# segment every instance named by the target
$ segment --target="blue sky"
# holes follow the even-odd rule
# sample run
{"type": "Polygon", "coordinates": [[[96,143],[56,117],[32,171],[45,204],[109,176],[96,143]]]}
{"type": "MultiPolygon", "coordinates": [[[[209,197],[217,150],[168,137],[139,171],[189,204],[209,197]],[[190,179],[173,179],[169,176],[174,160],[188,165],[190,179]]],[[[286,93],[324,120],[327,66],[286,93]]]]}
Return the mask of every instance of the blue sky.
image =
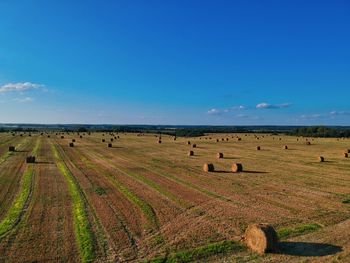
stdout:
{"type": "Polygon", "coordinates": [[[279,125],[350,125],[350,2],[345,0],[325,1],[255,1],[251,0],[233,1],[184,0],[174,1],[138,1],[134,0],[114,1],[78,1],[0,0],[0,122],[49,123],[171,124],[254,125],[274,124],[279,125]]]}

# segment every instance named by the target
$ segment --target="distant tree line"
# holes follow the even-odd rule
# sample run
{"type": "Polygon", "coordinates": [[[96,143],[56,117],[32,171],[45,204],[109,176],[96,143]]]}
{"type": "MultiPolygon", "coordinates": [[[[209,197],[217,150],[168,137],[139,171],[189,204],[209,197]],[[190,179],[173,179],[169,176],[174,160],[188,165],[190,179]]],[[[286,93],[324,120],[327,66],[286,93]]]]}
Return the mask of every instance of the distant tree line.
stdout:
{"type": "Polygon", "coordinates": [[[291,133],[290,131],[290,135],[298,136],[311,137],[330,137],[337,138],[346,137],[350,137],[350,129],[335,128],[331,128],[323,126],[313,126],[309,127],[301,127],[294,129],[291,133]]]}
{"type": "Polygon", "coordinates": [[[6,132],[10,131],[21,132],[56,131],[73,132],[96,132],[145,133],[151,133],[168,135],[180,137],[194,137],[203,136],[209,133],[263,133],[275,135],[280,134],[285,134],[297,136],[312,137],[350,137],[350,127],[334,126],[330,127],[320,126],[315,126],[305,127],[301,126],[297,127],[293,126],[198,126],[146,125],[64,125],[32,125],[18,124],[18,127],[0,127],[0,132],[6,132]]]}

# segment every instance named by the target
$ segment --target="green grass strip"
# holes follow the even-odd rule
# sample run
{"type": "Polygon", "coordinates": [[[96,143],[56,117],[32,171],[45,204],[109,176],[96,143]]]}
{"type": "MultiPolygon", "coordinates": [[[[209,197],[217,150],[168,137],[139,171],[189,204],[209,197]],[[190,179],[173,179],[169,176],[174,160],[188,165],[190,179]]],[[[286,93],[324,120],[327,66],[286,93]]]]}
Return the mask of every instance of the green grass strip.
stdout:
{"type": "Polygon", "coordinates": [[[147,262],[152,263],[175,263],[182,262],[180,263],[192,262],[196,260],[205,259],[209,257],[214,256],[219,254],[221,255],[230,253],[235,252],[240,252],[246,250],[245,246],[239,242],[231,241],[222,241],[224,242],[215,243],[204,246],[199,247],[191,250],[187,250],[169,254],[168,256],[158,257],[147,262]]]}
{"type": "Polygon", "coordinates": [[[83,262],[90,262],[94,260],[96,256],[94,246],[94,238],[89,220],[88,219],[88,214],[86,210],[86,206],[80,190],[79,186],[74,177],[63,162],[59,153],[56,146],[52,145],[52,150],[56,159],[57,166],[61,173],[65,178],[68,184],[69,190],[72,198],[73,204],[74,225],[76,238],[83,262]]]}
{"type": "MultiPolygon", "coordinates": [[[[14,152],[7,151],[7,152],[3,154],[0,158],[0,164],[4,163],[8,158],[14,154],[14,152]]],[[[25,139],[24,140],[24,141],[20,143],[15,146],[16,149],[21,149],[22,146],[27,142],[27,138],[25,139]]]]}
{"type": "MultiPolygon", "coordinates": [[[[4,237],[10,230],[14,228],[21,218],[30,195],[33,176],[34,174],[33,165],[29,165],[25,171],[22,180],[22,185],[19,194],[3,220],[0,223],[0,238],[4,237]]],[[[38,139],[32,153],[36,155],[40,147],[40,139],[38,139]]],[[[24,144],[23,143],[16,146],[19,147],[24,144]]]]}
{"type": "MultiPolygon", "coordinates": [[[[98,153],[95,154],[101,159],[106,161],[111,165],[117,170],[120,172],[130,176],[143,183],[147,185],[176,203],[183,207],[188,208],[193,206],[193,205],[177,197],[168,191],[164,189],[158,184],[151,180],[143,176],[133,172],[127,171],[125,171],[119,167],[116,166],[115,162],[114,162],[98,153]]],[[[141,168],[142,168],[149,172],[149,170],[141,166],[141,168]]]]}
{"type": "Polygon", "coordinates": [[[309,223],[311,224],[304,224],[293,227],[282,228],[277,231],[280,239],[285,239],[291,237],[297,236],[313,232],[319,230],[322,226],[318,224],[314,223],[309,223]]]}
{"type": "Polygon", "coordinates": [[[31,191],[31,184],[34,172],[33,171],[33,167],[31,164],[26,170],[23,177],[22,182],[22,186],[19,194],[3,220],[1,221],[0,226],[0,239],[6,235],[10,230],[14,228],[19,221],[22,215],[31,191]]]}
{"type": "MultiPolygon", "coordinates": [[[[126,198],[137,206],[147,218],[151,225],[146,227],[150,228],[154,228],[158,229],[159,228],[159,224],[158,219],[152,207],[146,202],[141,199],[136,195],[132,192],[114,177],[109,174],[104,174],[109,180],[126,198]]],[[[95,166],[86,158],[85,157],[81,157],[81,159],[86,166],[95,170],[95,166]]]]}

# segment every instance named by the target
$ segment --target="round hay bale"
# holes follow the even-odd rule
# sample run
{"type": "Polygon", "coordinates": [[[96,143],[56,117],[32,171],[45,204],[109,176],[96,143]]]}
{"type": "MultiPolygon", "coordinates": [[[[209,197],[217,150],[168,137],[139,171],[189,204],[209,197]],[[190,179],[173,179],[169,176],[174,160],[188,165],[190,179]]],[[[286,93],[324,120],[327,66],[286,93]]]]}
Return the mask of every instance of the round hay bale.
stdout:
{"type": "Polygon", "coordinates": [[[72,142],[75,142],[75,139],[72,139],[72,142]]]}
{"type": "Polygon", "coordinates": [[[269,252],[275,251],[277,247],[278,243],[278,236],[276,232],[272,226],[268,224],[253,224],[248,226],[245,232],[244,239],[245,242],[248,247],[255,252],[259,254],[263,254],[269,252]]]}
{"type": "Polygon", "coordinates": [[[306,141],[305,145],[306,144],[307,145],[311,145],[311,142],[310,141],[306,141]]]}
{"type": "Polygon", "coordinates": [[[196,148],[196,144],[193,144],[192,147],[195,148],[196,148]]]}
{"type": "Polygon", "coordinates": [[[346,149],[345,153],[346,151],[346,153],[350,153],[350,149],[346,149]]]}
{"type": "Polygon", "coordinates": [[[324,162],[324,157],[323,156],[319,156],[318,159],[319,162],[324,162]]]}
{"type": "Polygon", "coordinates": [[[115,140],[112,138],[109,140],[112,142],[115,140]]]}
{"type": "Polygon", "coordinates": [[[100,140],[103,142],[105,142],[105,139],[100,140]]]}
{"type": "Polygon", "coordinates": [[[220,159],[221,158],[223,158],[223,153],[217,153],[216,157],[220,159]]]}
{"type": "Polygon", "coordinates": [[[243,167],[241,163],[233,163],[231,167],[232,172],[237,173],[237,172],[241,172],[243,171],[243,167]]]}
{"type": "Polygon", "coordinates": [[[344,154],[345,159],[346,158],[348,158],[348,153],[346,151],[344,154]]]}
{"type": "Polygon", "coordinates": [[[256,150],[261,150],[261,148],[262,147],[258,146],[257,145],[256,150]]]}
{"type": "Polygon", "coordinates": [[[9,146],[9,150],[10,152],[14,152],[15,150],[15,146],[9,146]]]}
{"type": "Polygon", "coordinates": [[[82,139],[84,137],[80,135],[80,139],[82,139]]]}
{"type": "Polygon", "coordinates": [[[214,170],[214,165],[210,163],[205,163],[203,166],[203,171],[208,172],[213,172],[214,170]]]}
{"type": "Polygon", "coordinates": [[[158,144],[161,144],[163,142],[160,140],[158,140],[158,144]]]}
{"type": "Polygon", "coordinates": [[[241,138],[237,138],[237,141],[241,141],[242,139],[241,138]]]}
{"type": "Polygon", "coordinates": [[[226,141],[229,141],[229,138],[226,138],[226,141]]]}
{"type": "Polygon", "coordinates": [[[189,141],[188,140],[187,145],[191,145],[191,142],[189,141]]]}
{"type": "Polygon", "coordinates": [[[226,139],[222,138],[221,141],[224,141],[226,139]]]}
{"type": "Polygon", "coordinates": [[[216,139],[216,142],[219,142],[219,139],[216,139]]]}
{"type": "Polygon", "coordinates": [[[108,148],[112,148],[112,143],[108,143],[108,148]]]}
{"type": "Polygon", "coordinates": [[[287,144],[286,146],[285,144],[284,149],[287,150],[288,148],[287,144]]]}
{"type": "Polygon", "coordinates": [[[26,163],[35,163],[35,156],[29,156],[27,157],[26,158],[26,163]]]}
{"type": "Polygon", "coordinates": [[[69,142],[69,147],[74,147],[74,143],[72,141],[70,144],[69,142]]]}
{"type": "Polygon", "coordinates": [[[193,151],[189,151],[188,154],[188,156],[193,156],[194,154],[194,152],[193,151]]]}

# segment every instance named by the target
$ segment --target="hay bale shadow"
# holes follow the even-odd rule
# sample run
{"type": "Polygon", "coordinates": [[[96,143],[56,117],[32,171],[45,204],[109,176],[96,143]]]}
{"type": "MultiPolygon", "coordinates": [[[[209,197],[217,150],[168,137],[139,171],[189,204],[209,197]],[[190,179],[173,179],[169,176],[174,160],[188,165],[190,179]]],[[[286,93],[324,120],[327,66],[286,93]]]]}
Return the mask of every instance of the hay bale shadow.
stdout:
{"type": "Polygon", "coordinates": [[[313,257],[318,256],[324,256],[333,255],[342,251],[343,251],[342,247],[330,244],[321,243],[303,242],[280,242],[278,248],[277,254],[281,254],[295,256],[313,257]]]}
{"type": "Polygon", "coordinates": [[[213,171],[213,173],[233,173],[230,171],[220,170],[217,170],[213,171]]]}
{"type": "Polygon", "coordinates": [[[37,161],[34,163],[39,164],[54,164],[54,162],[46,161],[37,161]]]}
{"type": "Polygon", "coordinates": [[[245,173],[250,173],[261,174],[265,174],[269,172],[258,171],[244,170],[242,171],[245,173]]]}

